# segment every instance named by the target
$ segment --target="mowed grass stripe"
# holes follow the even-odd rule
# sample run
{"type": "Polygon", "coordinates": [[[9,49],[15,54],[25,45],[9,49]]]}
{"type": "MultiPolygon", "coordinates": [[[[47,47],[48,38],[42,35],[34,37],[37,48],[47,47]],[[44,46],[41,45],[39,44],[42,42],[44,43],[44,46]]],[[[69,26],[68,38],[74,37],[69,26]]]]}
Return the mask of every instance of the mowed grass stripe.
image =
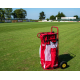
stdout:
{"type": "Polygon", "coordinates": [[[41,28],[49,26],[55,26],[66,25],[70,24],[68,25],[75,24],[77,23],[53,23],[55,22],[50,23],[42,22],[43,23],[39,23],[35,22],[37,23],[31,22],[24,22],[22,23],[2,23],[0,24],[1,28],[0,26],[0,31],[1,33],[5,32],[9,32],[17,30],[26,29],[32,28],[30,29],[35,28],[41,28]],[[3,26],[5,27],[2,27],[3,26]]]}
{"type": "MultiPolygon", "coordinates": [[[[5,44],[6,48],[9,48],[7,49],[8,51],[6,51],[2,53],[6,53],[5,55],[3,55],[3,57],[0,58],[4,58],[4,60],[2,60],[2,63],[4,67],[4,64],[3,63],[6,63],[5,65],[7,65],[5,69],[5,71],[6,69],[9,70],[9,69],[6,68],[13,65],[14,66],[13,64],[14,64],[19,61],[19,62],[22,61],[23,62],[22,60],[26,59],[26,58],[30,57],[30,54],[33,55],[33,52],[35,50],[31,49],[31,47],[33,48],[36,48],[33,46],[33,42],[34,40],[33,39],[35,39],[35,37],[36,37],[37,40],[37,35],[32,36],[33,35],[33,33],[32,34],[30,34],[33,31],[33,29],[30,30],[24,30],[23,32],[25,33],[25,37],[23,33],[21,33],[22,32],[22,30],[21,31],[17,31],[15,32],[14,33],[12,32],[12,37],[13,35],[16,35],[14,36],[15,39],[14,39],[15,41],[14,42],[15,42],[15,44],[14,43],[12,43],[12,41],[10,42],[11,43],[10,46],[8,45],[6,46],[6,44],[5,44]],[[26,44],[28,42],[29,44],[26,44]],[[32,42],[32,45],[31,45],[31,42],[32,42]],[[6,60],[6,57],[7,57],[7,60],[6,60]],[[16,34],[18,32],[18,34],[16,34]],[[26,32],[28,33],[26,34],[26,32]],[[15,36],[17,37],[15,38],[15,36]],[[23,36],[22,38],[21,36],[23,36]],[[16,58],[14,59],[14,57],[16,58]],[[34,36],[36,36],[34,37],[34,36]],[[30,39],[32,39],[30,40],[30,39]],[[25,40],[23,41],[23,40],[25,40]],[[24,43],[24,42],[26,42],[24,43]],[[11,44],[13,44],[11,45],[11,44]],[[29,47],[29,46],[31,46],[29,47]],[[21,48],[19,49],[19,48],[21,48]],[[24,53],[26,53],[24,54],[24,53]],[[8,58],[10,58],[8,59],[8,58]],[[21,59],[19,60],[19,59],[21,59]],[[20,35],[20,36],[19,35],[20,35]],[[8,65],[9,64],[9,65],[8,65]]],[[[5,42],[6,43],[7,42],[8,43],[8,41],[5,42]]],[[[34,46],[36,42],[34,43],[34,46]]],[[[7,36],[8,36],[8,35],[7,36]]],[[[38,54],[37,54],[38,55],[38,54]]]]}
{"type": "MultiPolygon", "coordinates": [[[[75,42],[79,41],[80,40],[79,35],[80,34],[80,31],[78,29],[74,29],[75,30],[67,31],[67,32],[64,32],[64,35],[61,35],[61,34],[63,34],[63,33],[60,34],[61,35],[61,37],[60,37],[60,42],[59,43],[62,43],[60,44],[60,49],[61,49],[61,46],[63,46],[63,48],[62,47],[63,51],[68,50],[71,46],[73,46],[75,42]],[[65,49],[63,49],[65,47],[65,49]],[[67,45],[66,45],[67,44],[67,45]]],[[[62,51],[62,50],[59,50],[62,51]]]]}
{"type": "Polygon", "coordinates": [[[58,26],[59,29],[59,32],[66,32],[68,30],[69,32],[70,30],[74,30],[74,29],[80,29],[80,26],[79,25],[80,25],[80,23],[77,23],[77,24],[71,24],[67,26],[65,24],[64,26],[58,26]],[[79,24],[79,25],[78,25],[79,24]]]}

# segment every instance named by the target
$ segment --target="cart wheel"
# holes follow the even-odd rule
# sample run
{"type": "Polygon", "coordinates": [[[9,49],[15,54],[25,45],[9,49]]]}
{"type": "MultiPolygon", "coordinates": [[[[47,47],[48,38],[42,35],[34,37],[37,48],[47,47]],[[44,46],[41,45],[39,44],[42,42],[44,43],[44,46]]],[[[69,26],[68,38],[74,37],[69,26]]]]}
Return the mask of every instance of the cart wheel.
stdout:
{"type": "Polygon", "coordinates": [[[64,69],[67,67],[67,62],[66,61],[62,61],[60,64],[60,66],[63,70],[64,69]]]}

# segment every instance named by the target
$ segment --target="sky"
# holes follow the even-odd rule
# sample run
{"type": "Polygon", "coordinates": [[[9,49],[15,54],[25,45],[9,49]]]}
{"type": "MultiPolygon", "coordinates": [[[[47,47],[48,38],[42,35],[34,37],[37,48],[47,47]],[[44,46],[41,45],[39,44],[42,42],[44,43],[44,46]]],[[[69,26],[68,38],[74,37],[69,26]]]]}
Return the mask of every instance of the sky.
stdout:
{"type": "MultiPolygon", "coordinates": [[[[51,14],[52,15],[56,16],[58,13],[59,12],[63,12],[66,16],[67,17],[73,17],[74,15],[78,15],[80,18],[80,8],[21,8],[25,10],[26,10],[27,14],[26,18],[31,19],[35,19],[33,20],[37,19],[35,20],[39,19],[39,13],[43,11],[45,14],[46,18],[44,19],[50,18],[51,14]]],[[[13,11],[17,9],[21,9],[19,8],[13,8],[13,11]]]]}

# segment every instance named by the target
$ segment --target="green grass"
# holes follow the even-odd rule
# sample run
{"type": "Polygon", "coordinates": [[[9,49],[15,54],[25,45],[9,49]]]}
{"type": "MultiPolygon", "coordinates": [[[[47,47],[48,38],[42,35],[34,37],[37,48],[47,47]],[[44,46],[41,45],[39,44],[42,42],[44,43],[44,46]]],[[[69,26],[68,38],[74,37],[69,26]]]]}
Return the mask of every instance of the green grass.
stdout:
{"type": "Polygon", "coordinates": [[[51,31],[51,26],[57,26],[59,29],[59,60],[64,60],[68,62],[66,63],[70,66],[65,69],[61,69],[61,68],[50,70],[53,71],[79,71],[80,69],[80,23],[76,22],[54,22],[56,23],[52,22],[25,22],[21,23],[0,23],[0,71],[46,71],[43,69],[42,68],[40,64],[39,51],[39,47],[41,42],[39,38],[37,38],[37,33],[40,32],[44,32],[51,31]]]}

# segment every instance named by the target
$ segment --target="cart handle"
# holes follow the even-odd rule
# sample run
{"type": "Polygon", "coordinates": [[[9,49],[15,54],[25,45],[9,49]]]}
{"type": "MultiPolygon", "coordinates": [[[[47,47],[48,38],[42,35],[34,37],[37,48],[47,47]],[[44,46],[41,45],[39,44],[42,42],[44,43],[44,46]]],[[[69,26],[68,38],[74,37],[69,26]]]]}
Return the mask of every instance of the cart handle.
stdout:
{"type": "Polygon", "coordinates": [[[43,33],[48,33],[46,32],[39,32],[37,35],[38,38],[40,38],[40,34],[43,33]]]}
{"type": "Polygon", "coordinates": [[[57,28],[57,34],[58,32],[58,27],[54,26],[51,27],[51,31],[52,33],[52,28],[57,28]]]}
{"type": "MultiPolygon", "coordinates": [[[[46,32],[39,32],[37,35],[38,38],[40,38],[40,34],[43,33],[48,33],[46,32]]],[[[51,31],[52,33],[52,28],[57,28],[57,35],[58,33],[58,27],[53,26],[51,27],[51,31]]]]}
{"type": "Polygon", "coordinates": [[[40,38],[39,34],[41,33],[39,33],[38,32],[37,37],[40,38]]]}

